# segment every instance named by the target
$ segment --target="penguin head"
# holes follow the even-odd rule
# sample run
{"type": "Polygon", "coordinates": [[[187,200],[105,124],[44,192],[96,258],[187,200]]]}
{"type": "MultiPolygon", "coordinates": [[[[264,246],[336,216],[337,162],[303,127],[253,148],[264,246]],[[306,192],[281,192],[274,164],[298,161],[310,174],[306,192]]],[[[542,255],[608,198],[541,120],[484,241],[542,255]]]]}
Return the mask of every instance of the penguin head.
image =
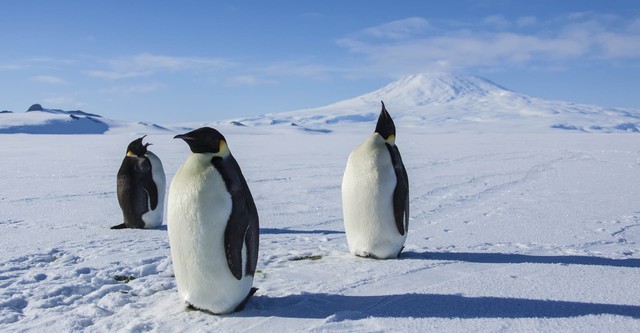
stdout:
{"type": "Polygon", "coordinates": [[[127,150],[127,156],[131,156],[144,157],[144,156],[147,152],[147,147],[152,144],[150,143],[142,144],[142,140],[147,136],[145,135],[133,141],[128,145],[127,150]]]}
{"type": "Polygon", "coordinates": [[[218,131],[209,127],[203,127],[184,134],[177,135],[173,138],[178,138],[184,140],[189,145],[190,149],[193,153],[213,153],[214,155],[223,157],[229,155],[229,151],[224,136],[218,131]]]}
{"type": "Polygon", "coordinates": [[[385,107],[384,102],[381,101],[382,105],[382,109],[379,116],[377,123],[376,128],[374,132],[379,134],[384,140],[390,144],[395,144],[395,139],[396,131],[394,123],[391,117],[385,107]]]}

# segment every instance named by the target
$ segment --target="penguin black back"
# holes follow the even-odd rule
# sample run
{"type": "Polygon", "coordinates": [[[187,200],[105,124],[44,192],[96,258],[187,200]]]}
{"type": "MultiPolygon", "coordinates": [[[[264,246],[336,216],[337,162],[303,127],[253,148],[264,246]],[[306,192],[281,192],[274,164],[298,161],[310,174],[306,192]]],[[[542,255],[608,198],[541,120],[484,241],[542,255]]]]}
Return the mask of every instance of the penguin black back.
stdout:
{"type": "Polygon", "coordinates": [[[385,106],[384,102],[381,101],[382,105],[382,109],[378,119],[375,132],[381,135],[389,152],[396,177],[396,186],[393,193],[393,207],[396,226],[400,234],[404,235],[408,228],[408,213],[409,209],[408,190],[408,176],[405,168],[398,148],[395,144],[396,129],[393,121],[385,106]]]}

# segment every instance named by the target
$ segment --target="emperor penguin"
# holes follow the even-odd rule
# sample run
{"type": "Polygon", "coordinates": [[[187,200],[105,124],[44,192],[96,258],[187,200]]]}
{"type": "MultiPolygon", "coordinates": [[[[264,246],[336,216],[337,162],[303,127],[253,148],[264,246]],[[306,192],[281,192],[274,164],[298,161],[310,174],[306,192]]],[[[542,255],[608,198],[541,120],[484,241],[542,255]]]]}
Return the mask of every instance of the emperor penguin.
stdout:
{"type": "Polygon", "coordinates": [[[408,233],[409,211],[409,188],[407,172],[403,164],[399,150],[395,143],[396,132],[394,123],[382,101],[382,107],[374,133],[352,151],[348,159],[342,182],[342,194],[343,216],[348,246],[351,253],[356,256],[381,259],[396,258],[402,250],[408,233]]]}
{"type": "Polygon", "coordinates": [[[191,153],[177,171],[170,185],[168,201],[168,232],[174,272],[180,298],[188,307],[216,314],[226,314],[241,310],[249,299],[257,289],[252,286],[258,258],[259,234],[259,223],[257,210],[250,190],[237,162],[231,153],[223,134],[212,128],[204,127],[174,137],[184,140],[190,147],[191,153]]]}
{"type": "Polygon", "coordinates": [[[161,225],[163,220],[164,203],[166,183],[165,175],[161,161],[156,155],[146,148],[152,143],[142,144],[143,139],[147,136],[143,136],[133,141],[128,145],[126,155],[117,174],[117,193],[118,201],[123,213],[124,223],[111,227],[111,229],[136,228],[155,228],[161,225]]]}

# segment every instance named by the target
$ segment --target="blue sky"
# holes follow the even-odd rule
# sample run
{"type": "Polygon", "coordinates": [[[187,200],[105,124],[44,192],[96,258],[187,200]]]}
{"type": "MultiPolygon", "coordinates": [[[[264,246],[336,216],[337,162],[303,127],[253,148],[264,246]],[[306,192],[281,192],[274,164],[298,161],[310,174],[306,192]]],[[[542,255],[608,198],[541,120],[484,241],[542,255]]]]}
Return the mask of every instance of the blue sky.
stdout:
{"type": "Polygon", "coordinates": [[[538,97],[617,107],[640,108],[640,1],[630,0],[606,1],[506,1],[502,0],[482,1],[336,1],[192,1],[7,0],[0,3],[0,110],[24,111],[33,103],[68,110],[80,109],[115,119],[172,123],[216,120],[321,106],[369,92],[405,75],[433,71],[445,71],[482,76],[512,90],[538,97]]]}

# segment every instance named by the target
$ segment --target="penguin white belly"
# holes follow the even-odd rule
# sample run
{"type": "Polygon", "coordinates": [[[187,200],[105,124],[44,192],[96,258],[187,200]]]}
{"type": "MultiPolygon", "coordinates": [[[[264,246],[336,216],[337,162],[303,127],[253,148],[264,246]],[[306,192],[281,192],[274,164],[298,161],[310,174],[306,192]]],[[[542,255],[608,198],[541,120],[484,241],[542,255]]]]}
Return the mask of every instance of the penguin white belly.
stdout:
{"type": "Polygon", "coordinates": [[[381,137],[375,133],[354,150],[349,157],[343,178],[342,189],[343,215],[348,246],[351,253],[358,256],[381,258],[395,258],[401,250],[408,234],[401,235],[396,227],[393,209],[393,194],[397,181],[390,155],[381,137]]]}
{"type": "Polygon", "coordinates": [[[156,228],[161,225],[163,221],[164,205],[166,185],[166,180],[165,175],[161,161],[156,155],[149,151],[145,154],[151,163],[152,171],[152,178],[157,187],[158,195],[158,203],[155,209],[151,208],[150,200],[148,200],[148,204],[149,210],[141,217],[145,224],[144,228],[156,228]]]}
{"type": "MultiPolygon", "coordinates": [[[[179,169],[170,185],[168,205],[168,228],[173,266],[179,294],[182,300],[199,309],[207,310],[216,314],[230,313],[242,302],[251,289],[253,277],[243,274],[242,280],[237,280],[232,274],[228,266],[224,248],[224,234],[228,219],[231,213],[232,201],[221,176],[210,163],[212,154],[192,154],[179,169]]],[[[243,270],[246,265],[246,252],[242,250],[243,270]]]]}

